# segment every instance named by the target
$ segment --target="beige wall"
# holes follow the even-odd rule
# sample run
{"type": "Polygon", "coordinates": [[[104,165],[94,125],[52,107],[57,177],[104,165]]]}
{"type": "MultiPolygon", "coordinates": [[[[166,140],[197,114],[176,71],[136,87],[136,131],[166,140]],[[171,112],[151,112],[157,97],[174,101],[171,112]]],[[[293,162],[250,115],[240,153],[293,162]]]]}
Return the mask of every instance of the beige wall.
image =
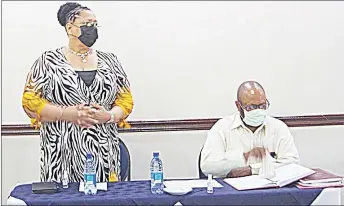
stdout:
{"type": "MultiPolygon", "coordinates": [[[[342,82],[344,63],[343,59],[344,47],[344,2],[209,2],[107,2],[87,1],[82,3],[94,10],[101,26],[99,33],[100,38],[95,45],[96,49],[117,53],[130,79],[135,102],[135,108],[130,120],[195,118],[199,117],[220,117],[235,111],[234,101],[238,84],[247,79],[256,79],[265,86],[272,106],[268,113],[272,115],[294,115],[336,113],[344,113],[342,87],[338,86],[342,82]]],[[[21,97],[26,75],[33,63],[43,51],[66,45],[67,39],[63,29],[57,22],[56,13],[62,2],[3,2],[2,25],[2,82],[2,124],[30,123],[21,107],[21,97]]],[[[205,139],[205,131],[169,132],[123,134],[123,138],[128,145],[133,158],[132,179],[147,179],[149,163],[153,150],[160,150],[163,158],[166,178],[197,177],[197,161],[198,153],[205,139]]],[[[292,129],[304,164],[310,166],[318,166],[344,176],[343,127],[316,127],[292,129]]],[[[2,189],[2,198],[6,198],[10,190],[16,183],[38,180],[39,137],[26,137],[2,137],[2,189]]]]}
{"type": "MultiPolygon", "coordinates": [[[[135,103],[135,108],[131,120],[191,118],[200,117],[219,117],[235,111],[234,102],[238,85],[244,80],[255,79],[265,86],[271,105],[270,115],[299,115],[319,113],[344,113],[342,88],[337,86],[342,81],[344,64],[343,58],[344,48],[344,2],[339,1],[333,2],[282,2],[270,1],[266,2],[202,1],[188,2],[182,1],[172,2],[147,1],[111,2],[86,1],[80,2],[94,10],[101,26],[95,48],[117,54],[131,82],[135,103]]],[[[26,75],[33,63],[43,51],[67,45],[67,38],[64,30],[58,23],[56,16],[57,11],[62,2],[55,1],[17,2],[5,1],[3,5],[3,51],[3,115],[2,119],[4,123],[27,123],[28,119],[21,108],[21,97],[26,75]]]]}
{"type": "MultiPolygon", "coordinates": [[[[206,131],[192,131],[188,132],[168,132],[121,134],[122,138],[129,148],[132,159],[132,180],[138,180],[149,179],[149,164],[152,155],[152,151],[160,151],[164,165],[164,170],[166,178],[191,178],[198,177],[198,171],[197,162],[199,151],[205,141],[206,135],[206,131]]],[[[319,167],[344,176],[344,127],[314,127],[310,128],[295,128],[291,129],[295,139],[301,158],[302,164],[311,167],[319,167]]],[[[36,136],[27,136],[23,137],[3,137],[3,149],[2,153],[3,157],[2,168],[3,177],[2,186],[2,199],[5,200],[10,191],[16,183],[31,181],[37,181],[39,178],[39,138],[36,136]]]]}

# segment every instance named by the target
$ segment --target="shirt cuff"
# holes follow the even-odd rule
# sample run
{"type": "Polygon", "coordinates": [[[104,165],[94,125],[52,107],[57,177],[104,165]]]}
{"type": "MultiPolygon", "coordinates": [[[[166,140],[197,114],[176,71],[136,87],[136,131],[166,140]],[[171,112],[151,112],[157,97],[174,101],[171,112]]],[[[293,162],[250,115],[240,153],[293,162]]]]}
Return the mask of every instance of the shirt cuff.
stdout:
{"type": "Polygon", "coordinates": [[[260,163],[257,163],[253,164],[248,165],[251,167],[251,171],[252,175],[258,175],[259,174],[259,170],[260,170],[262,164],[260,163]]]}

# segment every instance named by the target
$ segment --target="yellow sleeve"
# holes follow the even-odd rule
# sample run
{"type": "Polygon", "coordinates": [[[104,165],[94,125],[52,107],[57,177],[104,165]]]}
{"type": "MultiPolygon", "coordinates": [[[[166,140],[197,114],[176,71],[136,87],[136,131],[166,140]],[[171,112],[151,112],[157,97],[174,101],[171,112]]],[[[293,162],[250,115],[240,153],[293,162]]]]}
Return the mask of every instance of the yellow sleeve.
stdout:
{"type": "Polygon", "coordinates": [[[115,102],[113,106],[118,106],[123,110],[124,114],[122,119],[118,124],[119,127],[130,128],[130,126],[125,120],[130,114],[132,112],[134,103],[133,102],[132,95],[130,91],[130,89],[123,88],[117,93],[116,97],[115,102]]]}
{"type": "Polygon", "coordinates": [[[42,97],[42,92],[46,83],[48,79],[47,77],[44,59],[44,55],[36,60],[29,73],[26,82],[22,99],[22,105],[24,110],[31,120],[31,126],[35,127],[36,130],[41,126],[40,117],[41,112],[48,101],[42,97]]]}
{"type": "Polygon", "coordinates": [[[47,100],[44,99],[40,97],[40,95],[34,92],[26,91],[24,91],[22,99],[22,105],[26,114],[30,117],[31,121],[31,126],[36,128],[37,129],[39,128],[41,124],[40,121],[40,114],[46,104],[47,104],[47,100]]]}

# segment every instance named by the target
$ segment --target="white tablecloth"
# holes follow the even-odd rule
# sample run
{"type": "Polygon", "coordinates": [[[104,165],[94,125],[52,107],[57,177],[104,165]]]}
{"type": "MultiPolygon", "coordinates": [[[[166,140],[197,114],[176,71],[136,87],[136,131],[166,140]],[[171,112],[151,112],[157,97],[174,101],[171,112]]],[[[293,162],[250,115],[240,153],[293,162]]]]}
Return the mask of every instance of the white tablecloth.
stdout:
{"type": "MultiPolygon", "coordinates": [[[[343,188],[325,188],[313,202],[312,205],[341,205],[341,189],[343,188]]],[[[7,205],[26,205],[26,203],[22,200],[13,197],[9,197],[7,201],[7,205]]],[[[181,205],[179,202],[175,204],[177,205],[181,205]]],[[[17,184],[16,186],[20,185],[21,184],[17,184]]],[[[28,184],[32,184],[30,183],[25,183],[28,184]]]]}

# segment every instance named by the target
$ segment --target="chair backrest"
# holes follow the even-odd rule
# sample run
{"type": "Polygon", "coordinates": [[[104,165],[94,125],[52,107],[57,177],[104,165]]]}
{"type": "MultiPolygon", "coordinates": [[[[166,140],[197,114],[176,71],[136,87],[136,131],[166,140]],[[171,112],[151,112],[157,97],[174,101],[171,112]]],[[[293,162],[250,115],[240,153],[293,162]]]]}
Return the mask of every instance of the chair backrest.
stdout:
{"type": "Polygon", "coordinates": [[[207,177],[202,171],[200,166],[201,160],[201,154],[203,147],[202,147],[199,154],[198,163],[199,178],[200,179],[206,179],[207,177]]]}
{"type": "Polygon", "coordinates": [[[124,142],[120,139],[119,138],[120,156],[120,166],[121,170],[120,171],[121,181],[125,181],[127,179],[129,182],[131,179],[131,162],[130,155],[129,151],[124,142]]]}

